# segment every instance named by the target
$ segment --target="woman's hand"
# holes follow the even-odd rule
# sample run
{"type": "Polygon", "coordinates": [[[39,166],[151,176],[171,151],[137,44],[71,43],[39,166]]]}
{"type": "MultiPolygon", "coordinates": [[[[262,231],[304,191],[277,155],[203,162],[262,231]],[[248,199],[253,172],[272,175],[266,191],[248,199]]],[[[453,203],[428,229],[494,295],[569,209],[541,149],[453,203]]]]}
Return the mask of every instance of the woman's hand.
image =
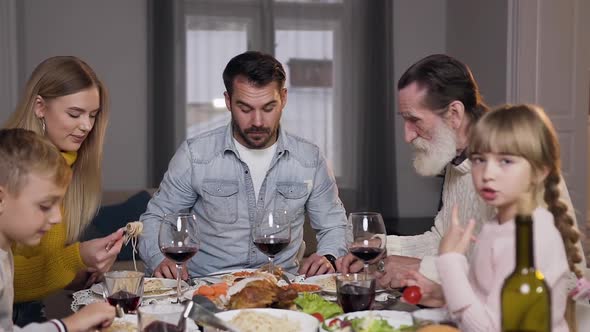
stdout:
{"type": "Polygon", "coordinates": [[[454,206],[452,212],[451,228],[445,233],[440,243],[439,250],[439,255],[452,252],[463,254],[465,254],[470,245],[470,241],[475,241],[475,237],[472,235],[474,229],[475,223],[474,219],[470,219],[466,228],[464,229],[459,223],[457,206],[454,206]]]}
{"type": "Polygon", "coordinates": [[[115,261],[122,247],[124,239],[123,234],[124,229],[120,229],[115,232],[105,237],[91,240],[80,243],[80,254],[84,263],[94,272],[107,272],[115,261]]]}

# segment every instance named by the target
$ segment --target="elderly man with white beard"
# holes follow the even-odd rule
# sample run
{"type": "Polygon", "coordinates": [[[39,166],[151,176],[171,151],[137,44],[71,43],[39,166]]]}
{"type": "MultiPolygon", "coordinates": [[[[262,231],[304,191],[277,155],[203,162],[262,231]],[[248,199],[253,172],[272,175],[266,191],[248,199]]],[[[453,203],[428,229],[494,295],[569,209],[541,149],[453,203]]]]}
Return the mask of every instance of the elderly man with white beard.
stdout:
{"type": "MultiPolygon", "coordinates": [[[[445,304],[434,261],[438,253],[440,240],[450,227],[453,208],[457,207],[460,221],[466,223],[471,219],[477,220],[474,234],[478,234],[483,221],[492,219],[495,210],[480,198],[472,182],[470,160],[465,157],[471,127],[489,109],[484,103],[470,69],[463,63],[447,55],[435,54],[420,60],[407,69],[398,82],[398,112],[404,120],[405,141],[414,147],[414,158],[413,165],[417,173],[423,176],[443,175],[444,179],[442,191],[441,206],[436,216],[431,230],[417,236],[400,236],[388,235],[387,240],[387,257],[379,263],[378,281],[381,286],[387,288],[394,288],[410,284],[419,284],[423,296],[421,304],[432,306],[440,306],[445,304]]],[[[363,267],[353,255],[349,254],[337,260],[338,271],[345,273],[358,271],[363,267]]],[[[560,181],[562,196],[574,220],[575,216],[565,182],[560,181]]],[[[580,265],[585,267],[585,259],[580,265]]]]}
{"type": "MultiPolygon", "coordinates": [[[[469,131],[472,125],[489,109],[484,103],[470,69],[463,63],[447,55],[435,54],[422,59],[408,68],[398,81],[398,112],[404,121],[405,141],[414,147],[414,156],[413,165],[417,173],[423,176],[444,175],[441,202],[441,206],[435,218],[433,227],[426,233],[414,236],[402,236],[388,235],[387,240],[387,256],[380,265],[381,274],[378,282],[384,287],[399,287],[408,278],[427,278],[437,283],[438,277],[434,261],[438,253],[439,243],[451,223],[452,206],[459,205],[459,220],[466,221],[470,219],[483,220],[490,220],[494,211],[492,207],[487,206],[477,193],[473,185],[470,172],[471,164],[465,157],[465,150],[468,144],[469,131]]],[[[345,273],[358,270],[362,267],[350,253],[337,261],[338,270],[345,273]]],[[[421,289],[427,299],[428,292],[439,292],[440,288],[433,285],[432,289],[421,289]]],[[[479,232],[479,224],[474,232],[479,232]]]]}

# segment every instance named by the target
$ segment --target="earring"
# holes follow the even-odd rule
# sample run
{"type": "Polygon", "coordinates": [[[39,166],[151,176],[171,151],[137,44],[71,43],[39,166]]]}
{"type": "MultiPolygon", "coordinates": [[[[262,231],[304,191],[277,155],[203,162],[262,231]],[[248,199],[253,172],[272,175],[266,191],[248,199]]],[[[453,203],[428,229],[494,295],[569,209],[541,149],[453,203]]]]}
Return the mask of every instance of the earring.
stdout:
{"type": "Polygon", "coordinates": [[[42,130],[42,131],[45,136],[46,130],[46,125],[43,117],[38,118],[40,119],[42,130]]]}

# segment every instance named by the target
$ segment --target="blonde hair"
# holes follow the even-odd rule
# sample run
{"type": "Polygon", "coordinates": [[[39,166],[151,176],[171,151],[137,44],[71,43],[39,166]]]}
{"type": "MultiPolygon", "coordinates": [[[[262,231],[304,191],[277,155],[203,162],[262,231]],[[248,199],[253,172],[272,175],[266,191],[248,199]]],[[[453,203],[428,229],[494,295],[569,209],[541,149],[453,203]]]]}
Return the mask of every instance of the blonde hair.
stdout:
{"type": "Polygon", "coordinates": [[[0,130],[0,186],[4,187],[6,191],[13,195],[18,196],[25,185],[26,185],[29,174],[34,173],[48,175],[52,178],[55,185],[61,188],[67,187],[71,179],[72,172],[62,156],[55,146],[47,139],[28,130],[18,128],[16,129],[4,129],[0,130]]]}
{"type": "Polygon", "coordinates": [[[32,73],[27,83],[20,103],[5,125],[6,128],[22,128],[34,131],[40,135],[44,134],[41,122],[34,113],[34,107],[37,95],[47,100],[76,93],[83,90],[95,87],[99,91],[100,101],[100,110],[97,114],[94,125],[92,129],[78,151],[77,160],[72,166],[73,172],[72,180],[64,198],[64,214],[63,219],[67,227],[67,244],[78,241],[79,236],[95,215],[100,203],[101,189],[101,166],[103,150],[103,144],[109,115],[108,94],[106,89],[90,66],[80,59],[72,56],[55,56],[47,59],[38,65],[32,73]]]}
{"type": "MultiPolygon", "coordinates": [[[[568,213],[567,205],[560,198],[559,184],[561,180],[560,149],[555,129],[542,108],[534,105],[505,105],[484,115],[477,123],[471,134],[468,154],[491,152],[503,153],[520,156],[526,159],[530,164],[534,174],[539,174],[546,170],[548,173],[544,181],[544,186],[536,186],[533,194],[536,198],[542,194],[549,211],[553,214],[555,226],[559,230],[565,247],[569,268],[580,279],[583,275],[576,265],[583,260],[576,244],[580,238],[580,234],[574,227],[574,221],[568,213]]],[[[571,329],[575,332],[575,313],[572,299],[568,297],[566,309],[566,319],[571,329]]]]}

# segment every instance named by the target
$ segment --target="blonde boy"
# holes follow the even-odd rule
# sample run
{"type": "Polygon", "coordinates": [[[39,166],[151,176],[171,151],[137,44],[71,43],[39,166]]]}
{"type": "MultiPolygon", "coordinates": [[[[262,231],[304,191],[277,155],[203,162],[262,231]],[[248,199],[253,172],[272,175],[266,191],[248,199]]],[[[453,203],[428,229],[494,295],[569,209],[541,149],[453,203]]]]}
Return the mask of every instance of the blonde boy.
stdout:
{"type": "Polygon", "coordinates": [[[14,244],[22,244],[30,246],[38,245],[43,235],[55,224],[61,222],[61,202],[71,178],[71,171],[59,151],[47,140],[31,131],[22,129],[0,129],[0,331],[67,331],[71,332],[84,331],[97,327],[110,325],[115,315],[114,307],[104,303],[87,306],[75,314],[61,320],[54,320],[40,324],[30,324],[21,329],[12,324],[12,309],[14,296],[13,281],[13,258],[11,248],[14,244]]]}

